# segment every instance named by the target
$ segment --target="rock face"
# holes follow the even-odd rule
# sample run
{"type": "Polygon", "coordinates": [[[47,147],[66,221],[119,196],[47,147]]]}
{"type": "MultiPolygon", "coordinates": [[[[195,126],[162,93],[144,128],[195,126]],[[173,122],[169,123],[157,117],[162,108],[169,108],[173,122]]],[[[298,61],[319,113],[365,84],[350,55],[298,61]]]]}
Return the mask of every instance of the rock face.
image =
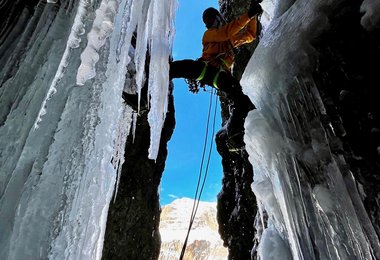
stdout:
{"type": "Polygon", "coordinates": [[[147,120],[147,111],[143,111],[137,120],[136,131],[137,135],[133,138],[132,133],[128,138],[125,156],[125,162],[122,170],[118,192],[115,202],[111,203],[108,215],[106,231],[104,242],[103,259],[157,259],[160,251],[160,236],[158,230],[160,215],[160,210],[158,190],[165,164],[167,153],[166,145],[172,134],[175,125],[174,114],[173,96],[170,94],[169,106],[164,127],[162,133],[159,154],[156,161],[148,159],[149,137],[149,126],[147,120]]]}
{"type": "MultiPolygon", "coordinates": [[[[222,118],[224,127],[217,134],[216,139],[217,149],[222,158],[223,172],[222,189],[218,196],[218,215],[219,231],[226,247],[227,246],[229,250],[229,259],[250,259],[252,249],[254,244],[256,231],[254,224],[254,220],[257,212],[256,199],[252,190],[251,185],[253,181],[253,170],[248,158],[248,153],[243,149],[237,150],[231,149],[231,142],[227,136],[227,132],[230,129],[241,133],[236,135],[234,143],[243,143],[244,129],[244,120],[238,120],[230,121],[231,108],[237,107],[228,97],[221,97],[222,118]]],[[[233,20],[247,10],[249,3],[246,1],[219,1],[221,7],[220,10],[227,21],[233,20]]],[[[254,43],[240,47],[236,57],[233,75],[239,80],[257,43],[254,43]]],[[[249,110],[246,108],[239,107],[238,113],[244,119],[249,110]]]]}
{"type": "MultiPolygon", "coordinates": [[[[216,218],[216,203],[200,202],[196,216],[189,237],[184,258],[189,260],[196,259],[208,259],[223,260],[227,258],[228,254],[228,250],[223,245],[223,243],[218,233],[218,226],[216,218]]],[[[177,199],[170,204],[163,207],[162,208],[160,223],[161,245],[161,251],[159,259],[162,260],[178,259],[187,233],[191,214],[194,202],[192,199],[182,198],[184,199],[177,199]]]]}

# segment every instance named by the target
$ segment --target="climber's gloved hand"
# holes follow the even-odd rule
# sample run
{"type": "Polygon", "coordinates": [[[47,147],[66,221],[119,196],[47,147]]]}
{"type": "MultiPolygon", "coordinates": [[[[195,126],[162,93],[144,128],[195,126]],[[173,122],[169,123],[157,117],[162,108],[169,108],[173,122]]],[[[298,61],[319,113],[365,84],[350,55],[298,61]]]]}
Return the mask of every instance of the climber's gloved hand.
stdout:
{"type": "Polygon", "coordinates": [[[251,18],[256,15],[258,15],[262,14],[263,11],[261,6],[258,1],[254,0],[253,0],[250,5],[248,12],[248,16],[251,18]]]}

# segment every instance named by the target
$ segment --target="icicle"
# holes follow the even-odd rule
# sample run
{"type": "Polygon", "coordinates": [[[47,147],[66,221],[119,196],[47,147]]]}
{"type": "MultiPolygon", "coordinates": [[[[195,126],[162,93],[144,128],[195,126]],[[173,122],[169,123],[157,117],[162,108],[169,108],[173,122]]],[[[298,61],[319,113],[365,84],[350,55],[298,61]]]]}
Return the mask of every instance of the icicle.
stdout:
{"type": "Polygon", "coordinates": [[[81,63],[78,69],[77,76],[77,85],[83,85],[89,79],[93,78],[96,74],[95,70],[95,66],[99,59],[99,49],[105,44],[106,40],[112,32],[114,28],[114,17],[118,9],[118,5],[117,1],[113,0],[108,0],[110,1],[103,0],[100,5],[100,6],[96,11],[96,16],[94,21],[93,26],[87,37],[88,41],[87,45],[81,55],[81,63]]]}
{"type": "Polygon", "coordinates": [[[145,79],[145,66],[147,50],[148,38],[151,33],[151,16],[152,8],[149,9],[148,7],[151,0],[145,0],[144,3],[143,14],[140,18],[138,25],[137,37],[136,46],[136,54],[134,58],[135,63],[136,67],[136,73],[135,77],[136,81],[138,97],[138,112],[140,112],[141,90],[143,86],[145,79]],[[148,8],[150,13],[148,15],[148,8]]]}
{"type": "Polygon", "coordinates": [[[138,113],[133,113],[132,118],[132,128],[133,142],[134,144],[135,139],[135,135],[137,123],[138,113]]]}
{"type": "Polygon", "coordinates": [[[259,202],[258,200],[257,204],[260,218],[261,224],[263,229],[265,229],[265,225],[264,214],[263,206],[260,200],[259,202]]]}
{"type": "Polygon", "coordinates": [[[151,58],[149,70],[149,78],[148,91],[150,99],[150,103],[151,107],[148,116],[148,121],[151,128],[150,145],[148,158],[152,159],[156,159],[158,152],[161,134],[166,115],[168,102],[169,76],[169,57],[171,53],[172,42],[174,31],[173,26],[174,14],[174,10],[176,6],[176,0],[168,0],[164,2],[156,0],[152,0],[150,8],[153,8],[152,27],[152,37],[150,43],[151,58]],[[170,12],[166,12],[166,10],[170,10],[170,12]]]}
{"type": "Polygon", "coordinates": [[[117,176],[116,185],[114,193],[114,201],[116,200],[121,174],[122,166],[125,160],[124,156],[125,152],[125,147],[126,143],[130,130],[133,121],[135,116],[135,114],[130,107],[125,105],[123,108],[123,111],[120,117],[118,129],[118,135],[115,144],[113,160],[113,164],[116,169],[117,167],[117,176]]]}
{"type": "Polygon", "coordinates": [[[123,58],[121,54],[124,48],[128,50],[130,49],[132,36],[135,31],[136,28],[139,20],[142,15],[143,11],[142,9],[143,5],[143,1],[132,1],[131,0],[132,4],[131,6],[127,6],[126,8],[130,8],[130,12],[126,12],[126,14],[124,18],[124,21],[128,21],[128,23],[123,22],[122,29],[120,37],[120,40],[116,51],[117,61],[118,62],[123,58]]]}
{"type": "Polygon", "coordinates": [[[131,8],[133,1],[126,1],[123,10],[123,18],[120,33],[119,40],[117,45],[116,54],[116,60],[119,64],[120,60],[120,56],[122,51],[122,49],[125,43],[126,34],[128,26],[127,26],[130,19],[131,13],[131,8]]]}
{"type": "Polygon", "coordinates": [[[84,32],[84,25],[83,21],[85,16],[87,13],[87,8],[89,5],[89,0],[81,0],[79,3],[76,15],[74,21],[63,56],[62,57],[56,73],[49,88],[44,100],[43,99],[42,105],[34,125],[34,129],[38,129],[38,124],[42,121],[42,116],[46,114],[46,104],[49,99],[56,93],[57,89],[56,90],[57,85],[62,77],[63,77],[64,71],[68,64],[68,60],[71,53],[71,49],[78,47],[81,40],[80,37],[84,32]]]}

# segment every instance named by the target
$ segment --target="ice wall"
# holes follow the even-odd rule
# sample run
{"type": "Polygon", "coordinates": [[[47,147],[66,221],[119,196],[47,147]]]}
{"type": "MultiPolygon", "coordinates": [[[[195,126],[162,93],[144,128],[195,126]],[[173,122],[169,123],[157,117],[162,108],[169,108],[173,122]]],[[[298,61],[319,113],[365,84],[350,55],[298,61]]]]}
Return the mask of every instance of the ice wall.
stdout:
{"type": "Polygon", "coordinates": [[[112,0],[94,1],[83,0],[63,2],[39,2],[34,10],[34,15],[28,18],[26,10],[20,19],[23,23],[13,25],[13,31],[2,38],[1,51],[6,54],[1,56],[1,63],[0,112],[0,252],[2,259],[100,259],[108,207],[115,185],[117,170],[122,164],[125,140],[132,122],[133,111],[122,103],[122,91],[132,88],[129,84],[134,81],[126,79],[128,64],[133,57],[139,70],[139,89],[143,84],[146,49],[151,53],[149,82],[150,120],[152,130],[150,158],[154,159],[157,154],[160,134],[167,107],[168,78],[162,75],[168,75],[168,63],[173,32],[172,25],[175,7],[175,0],[116,1],[112,0]],[[138,34],[136,49],[130,46],[132,35],[137,28],[138,34]],[[7,49],[13,42],[15,46],[11,55],[7,49]]]}
{"type": "MultiPolygon", "coordinates": [[[[150,57],[149,65],[148,94],[147,100],[150,100],[150,111],[148,115],[148,119],[151,130],[151,145],[149,149],[149,158],[154,160],[157,156],[162,127],[164,123],[167,110],[168,100],[169,78],[169,65],[168,61],[172,50],[172,45],[174,34],[174,17],[176,6],[176,0],[170,0],[162,1],[154,0],[146,0],[142,1],[127,1],[125,5],[122,25],[120,28],[121,35],[119,36],[117,48],[117,64],[115,73],[119,76],[118,80],[121,84],[125,80],[126,68],[130,61],[128,56],[122,54],[125,50],[129,50],[133,34],[136,33],[136,44],[133,56],[136,67],[136,77],[137,93],[141,99],[141,90],[145,81],[146,54],[149,53],[150,57]]],[[[99,58],[97,53],[100,47],[104,45],[105,40],[112,30],[112,17],[107,17],[117,6],[116,1],[106,1],[97,11],[93,27],[88,36],[89,42],[81,56],[81,64],[78,70],[77,79],[77,84],[82,85],[88,80],[96,75],[96,63],[99,58]]]]}
{"type": "MultiPolygon", "coordinates": [[[[334,138],[334,128],[327,129],[323,126],[322,118],[326,117],[326,112],[311,74],[317,53],[310,44],[322,31],[328,28],[328,13],[336,8],[341,1],[274,1],[264,0],[262,4],[265,10],[262,16],[263,33],[258,46],[246,69],[241,82],[245,93],[251,98],[258,109],[249,113],[245,123],[245,141],[250,160],[254,168],[254,181],[252,188],[257,197],[263,225],[265,225],[258,250],[259,259],[380,259],[379,241],[366,213],[354,177],[347,167],[343,157],[333,153],[330,146],[334,138]],[[267,226],[263,223],[268,215],[267,226]]],[[[370,30],[378,26],[379,14],[377,1],[364,1],[360,9],[365,12],[361,23],[365,29],[370,30]]]]}

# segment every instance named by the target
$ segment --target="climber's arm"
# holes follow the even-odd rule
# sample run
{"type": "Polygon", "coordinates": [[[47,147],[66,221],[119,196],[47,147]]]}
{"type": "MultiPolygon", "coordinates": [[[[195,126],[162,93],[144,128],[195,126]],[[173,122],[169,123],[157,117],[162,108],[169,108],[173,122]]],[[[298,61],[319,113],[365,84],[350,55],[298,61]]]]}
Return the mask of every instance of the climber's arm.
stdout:
{"type": "Polygon", "coordinates": [[[221,42],[229,40],[248,24],[251,20],[248,15],[248,13],[245,13],[237,19],[229,23],[224,25],[220,28],[216,29],[217,28],[210,29],[205,32],[203,36],[202,42],[204,43],[211,42],[221,42]]]}
{"type": "Polygon", "coordinates": [[[234,47],[238,47],[244,44],[253,42],[256,39],[257,35],[257,20],[256,15],[248,24],[246,27],[246,30],[243,30],[241,31],[237,34],[232,37],[231,42],[233,46],[234,47]]]}
{"type": "Polygon", "coordinates": [[[247,31],[255,40],[257,36],[257,26],[258,20],[256,19],[258,19],[257,15],[255,16],[254,16],[248,24],[247,27],[247,31]]]}

